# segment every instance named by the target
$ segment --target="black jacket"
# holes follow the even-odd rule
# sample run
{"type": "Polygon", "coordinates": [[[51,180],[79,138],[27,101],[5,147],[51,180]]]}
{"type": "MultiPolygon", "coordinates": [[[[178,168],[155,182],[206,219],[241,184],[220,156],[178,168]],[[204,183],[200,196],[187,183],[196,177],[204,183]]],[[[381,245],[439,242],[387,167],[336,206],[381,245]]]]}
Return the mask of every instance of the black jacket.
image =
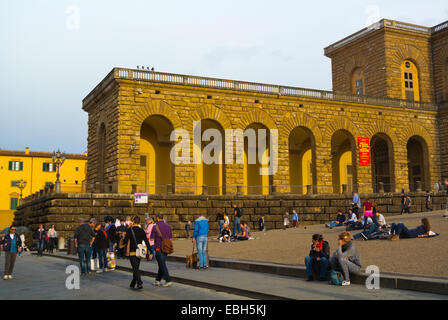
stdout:
{"type": "Polygon", "coordinates": [[[329,259],[330,251],[330,247],[328,242],[327,241],[323,241],[323,246],[322,251],[318,252],[314,251],[314,245],[315,244],[311,245],[311,248],[309,256],[314,259],[317,258],[324,258],[322,257],[329,259]]]}
{"type": "Polygon", "coordinates": [[[143,240],[149,250],[150,246],[150,245],[145,232],[142,228],[133,226],[133,227],[128,229],[125,236],[124,243],[127,243],[130,239],[130,252],[136,252],[137,245],[142,243],[143,240]],[[135,236],[135,241],[131,230],[131,228],[134,232],[135,236]]]}
{"type": "Polygon", "coordinates": [[[107,232],[108,237],[108,241],[112,242],[116,242],[120,239],[117,238],[117,229],[114,223],[112,223],[108,229],[107,232]]]}
{"type": "MultiPolygon", "coordinates": [[[[3,246],[3,251],[8,252],[10,252],[11,248],[11,244],[12,240],[9,234],[4,237],[4,239],[0,242],[3,246]]],[[[22,242],[19,235],[15,234],[17,246],[17,248],[22,247],[22,242]]]]}
{"type": "Polygon", "coordinates": [[[99,250],[105,250],[109,248],[109,242],[107,234],[105,230],[104,229],[100,229],[100,230],[96,232],[95,241],[95,247],[99,250]]]}
{"type": "Polygon", "coordinates": [[[42,231],[39,231],[39,229],[37,230],[36,231],[33,236],[33,239],[38,240],[45,240],[46,236],[47,236],[47,232],[44,228],[42,231]]]}

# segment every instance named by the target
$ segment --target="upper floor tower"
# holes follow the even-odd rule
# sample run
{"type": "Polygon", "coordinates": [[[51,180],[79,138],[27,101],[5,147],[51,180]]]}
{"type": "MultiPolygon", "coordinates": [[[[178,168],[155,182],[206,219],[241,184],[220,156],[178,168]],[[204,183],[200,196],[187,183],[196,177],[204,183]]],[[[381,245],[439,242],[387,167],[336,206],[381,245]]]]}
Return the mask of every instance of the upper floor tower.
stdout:
{"type": "Polygon", "coordinates": [[[390,20],[381,20],[381,21],[325,48],[325,55],[332,59],[333,90],[338,92],[415,101],[430,102],[430,103],[448,101],[448,22],[431,28],[390,20]]]}

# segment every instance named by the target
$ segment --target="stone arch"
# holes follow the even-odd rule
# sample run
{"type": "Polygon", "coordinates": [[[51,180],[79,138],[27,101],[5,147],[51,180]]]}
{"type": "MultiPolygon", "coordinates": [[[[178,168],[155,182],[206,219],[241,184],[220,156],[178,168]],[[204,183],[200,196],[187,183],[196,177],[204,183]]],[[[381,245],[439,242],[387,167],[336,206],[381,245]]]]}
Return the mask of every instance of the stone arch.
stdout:
{"type": "Polygon", "coordinates": [[[435,154],[435,143],[433,139],[426,129],[421,125],[414,122],[409,125],[407,125],[404,129],[400,131],[400,139],[399,141],[400,147],[406,148],[407,142],[414,136],[420,136],[426,143],[430,154],[435,154]]]}
{"type": "Polygon", "coordinates": [[[292,113],[286,113],[282,120],[282,125],[280,131],[280,136],[288,138],[294,129],[298,127],[303,127],[309,129],[313,134],[317,145],[322,142],[322,134],[318,124],[316,120],[311,116],[305,113],[301,112],[296,112],[292,113]]]}
{"type": "Polygon", "coordinates": [[[224,111],[223,111],[218,107],[214,105],[209,104],[205,104],[196,109],[191,115],[191,123],[187,124],[187,127],[192,127],[194,121],[198,121],[208,119],[213,120],[220,124],[224,129],[232,129],[233,127],[231,122],[227,116],[224,111]]]}
{"type": "Polygon", "coordinates": [[[435,80],[442,81],[442,92],[438,93],[437,99],[440,101],[448,101],[448,47],[446,44],[439,52],[438,54],[434,56],[434,68],[435,80]],[[436,75],[440,74],[440,76],[436,75]]]}
{"type": "Polygon", "coordinates": [[[396,49],[390,56],[393,65],[393,69],[399,70],[403,61],[408,60],[412,61],[417,67],[420,74],[423,69],[428,69],[428,65],[426,60],[423,54],[420,49],[412,45],[401,46],[396,48],[396,49]]]}
{"type": "Polygon", "coordinates": [[[373,123],[363,130],[363,132],[367,133],[365,135],[371,141],[373,137],[379,134],[382,134],[388,137],[392,143],[394,147],[398,146],[399,144],[399,140],[394,129],[393,128],[391,124],[385,121],[378,120],[373,123]]]}
{"type": "Polygon", "coordinates": [[[132,119],[133,126],[139,131],[141,126],[146,119],[150,116],[155,115],[159,115],[163,116],[169,120],[173,126],[174,129],[183,129],[183,124],[178,114],[166,101],[160,100],[152,100],[142,106],[137,108],[134,111],[134,115],[132,119]]]}
{"type": "Polygon", "coordinates": [[[336,119],[328,123],[326,123],[326,128],[323,133],[322,139],[324,139],[322,141],[329,146],[331,145],[331,141],[334,133],[340,130],[343,130],[349,132],[355,139],[360,136],[360,130],[358,126],[356,125],[346,117],[337,117],[336,119]]]}
{"type": "Polygon", "coordinates": [[[271,116],[269,114],[262,110],[257,108],[257,109],[251,111],[243,115],[240,120],[237,126],[240,129],[245,130],[250,124],[255,123],[259,123],[265,126],[267,129],[272,130],[278,130],[277,126],[275,122],[271,116]]]}
{"type": "MultiPolygon", "coordinates": [[[[345,81],[347,88],[347,92],[352,90],[352,76],[354,71],[358,68],[360,68],[365,71],[365,69],[368,64],[367,57],[364,55],[354,55],[348,59],[344,65],[344,70],[343,74],[345,79],[345,81]]],[[[365,85],[364,83],[364,87],[365,89],[365,85]]]]}

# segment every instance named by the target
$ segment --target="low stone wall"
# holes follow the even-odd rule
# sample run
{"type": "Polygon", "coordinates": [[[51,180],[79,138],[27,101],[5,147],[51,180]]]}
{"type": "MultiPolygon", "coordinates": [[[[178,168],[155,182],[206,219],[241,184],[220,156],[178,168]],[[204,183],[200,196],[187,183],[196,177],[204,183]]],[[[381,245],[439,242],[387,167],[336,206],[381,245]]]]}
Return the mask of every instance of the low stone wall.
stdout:
{"type": "MultiPolygon", "coordinates": [[[[235,203],[243,208],[243,216],[241,220],[247,223],[252,230],[256,230],[257,222],[261,215],[265,215],[267,229],[279,229],[283,227],[283,216],[286,211],[296,209],[299,214],[300,224],[305,225],[324,223],[334,219],[338,209],[347,210],[351,205],[351,196],[345,195],[313,195],[309,196],[283,195],[255,196],[222,196],[150,195],[147,205],[134,205],[134,196],[129,194],[95,194],[89,193],[57,194],[53,193],[44,195],[38,198],[28,199],[15,213],[14,224],[27,226],[32,230],[36,230],[41,222],[47,227],[54,223],[61,236],[65,238],[72,235],[77,226],[77,219],[81,217],[87,219],[94,217],[99,221],[104,221],[105,216],[122,217],[138,215],[143,219],[146,212],[152,217],[158,213],[163,213],[168,223],[172,226],[175,237],[185,237],[185,223],[189,220],[193,221],[203,213],[208,217],[212,234],[218,234],[218,224],[215,220],[217,208],[223,208],[231,218],[233,210],[231,205],[235,203]]],[[[377,203],[379,209],[385,216],[400,213],[400,194],[376,194],[374,195],[361,195],[361,199],[368,197],[377,203]]],[[[411,194],[413,201],[412,212],[425,212],[425,193],[411,194]]],[[[446,209],[447,198],[445,194],[440,193],[433,196],[432,205],[434,210],[446,209]]]]}

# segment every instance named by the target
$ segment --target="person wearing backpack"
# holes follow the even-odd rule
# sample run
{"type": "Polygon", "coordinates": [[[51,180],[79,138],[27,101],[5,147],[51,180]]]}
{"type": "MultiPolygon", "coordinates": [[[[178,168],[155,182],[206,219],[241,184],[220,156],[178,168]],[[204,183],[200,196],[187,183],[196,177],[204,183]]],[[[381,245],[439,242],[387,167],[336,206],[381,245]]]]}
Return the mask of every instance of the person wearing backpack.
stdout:
{"type": "Polygon", "coordinates": [[[361,268],[361,262],[359,254],[357,249],[353,243],[351,239],[351,234],[348,232],[343,232],[338,237],[339,241],[338,242],[339,246],[337,250],[333,255],[330,260],[331,266],[333,270],[331,276],[333,284],[337,284],[333,282],[333,275],[336,273],[342,273],[343,279],[342,283],[339,285],[346,286],[350,286],[350,273],[356,274],[360,272],[361,268]]]}
{"type": "Polygon", "coordinates": [[[166,260],[168,254],[172,253],[172,246],[171,248],[171,252],[167,252],[167,250],[163,244],[170,241],[172,238],[172,228],[165,221],[164,223],[163,215],[159,213],[156,217],[157,222],[152,231],[150,237],[151,241],[154,241],[154,246],[156,253],[156,259],[158,263],[158,273],[154,282],[154,286],[159,286],[161,285],[160,281],[164,278],[166,283],[162,287],[168,287],[172,285],[171,279],[166,265],[166,260]]]}
{"type": "Polygon", "coordinates": [[[136,290],[140,290],[143,289],[141,275],[139,268],[141,260],[141,257],[137,256],[137,250],[139,244],[145,243],[147,249],[150,248],[150,244],[147,238],[145,231],[141,228],[140,223],[140,218],[136,215],[132,220],[132,226],[127,230],[124,241],[125,243],[129,243],[129,259],[132,267],[133,273],[133,278],[131,282],[130,286],[133,290],[137,284],[136,290]]]}
{"type": "Polygon", "coordinates": [[[241,208],[238,207],[237,204],[233,204],[234,219],[233,228],[233,232],[232,236],[236,237],[236,235],[241,233],[241,231],[240,220],[242,215],[242,211],[241,208]]]}

